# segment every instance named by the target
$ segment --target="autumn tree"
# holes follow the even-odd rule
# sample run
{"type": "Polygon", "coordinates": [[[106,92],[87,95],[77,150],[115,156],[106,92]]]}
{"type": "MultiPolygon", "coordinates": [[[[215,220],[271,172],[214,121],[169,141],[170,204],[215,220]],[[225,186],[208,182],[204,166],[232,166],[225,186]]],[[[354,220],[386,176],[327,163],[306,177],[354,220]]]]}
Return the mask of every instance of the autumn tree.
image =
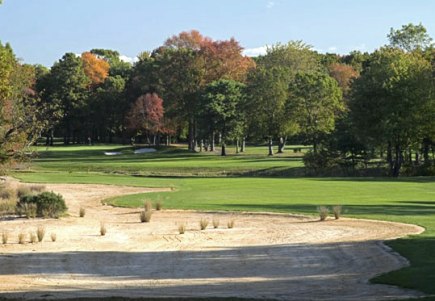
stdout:
{"type": "Polygon", "coordinates": [[[163,116],[164,114],[163,101],[157,94],[153,93],[147,93],[147,94],[140,96],[132,106],[127,116],[128,123],[128,127],[133,130],[135,130],[137,135],[145,135],[149,145],[151,143],[151,136],[153,136],[154,144],[159,143],[159,135],[164,131],[163,116]]]}
{"type": "Polygon", "coordinates": [[[89,52],[85,52],[81,54],[81,59],[83,63],[83,68],[86,75],[90,80],[91,85],[95,86],[102,83],[109,74],[109,63],[104,60],[99,58],[95,55],[89,52]]]}
{"type": "Polygon", "coordinates": [[[352,66],[344,64],[336,63],[335,63],[328,66],[329,75],[334,78],[337,82],[343,93],[344,98],[347,99],[351,90],[351,84],[353,80],[359,76],[359,74],[352,66]]]}
{"type": "Polygon", "coordinates": [[[92,49],[90,52],[95,55],[99,58],[107,61],[110,67],[109,72],[109,76],[120,76],[125,79],[129,76],[132,66],[129,62],[126,62],[122,60],[119,52],[114,50],[106,49],[92,49]]]}

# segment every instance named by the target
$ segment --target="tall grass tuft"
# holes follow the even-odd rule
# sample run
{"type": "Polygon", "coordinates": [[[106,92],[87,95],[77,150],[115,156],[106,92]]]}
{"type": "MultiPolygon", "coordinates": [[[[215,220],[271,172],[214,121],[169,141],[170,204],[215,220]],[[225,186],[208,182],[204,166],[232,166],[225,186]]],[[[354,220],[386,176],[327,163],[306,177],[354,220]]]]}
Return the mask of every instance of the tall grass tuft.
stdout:
{"type": "Polygon", "coordinates": [[[50,238],[51,236],[51,241],[54,242],[57,240],[57,236],[56,233],[51,233],[50,238]]]}
{"type": "Polygon", "coordinates": [[[215,229],[218,228],[220,223],[219,219],[215,218],[214,218],[212,222],[213,226],[215,229]]]}
{"type": "Polygon", "coordinates": [[[234,219],[230,219],[227,223],[227,227],[230,229],[234,228],[235,224],[235,220],[234,219]]]}
{"type": "Polygon", "coordinates": [[[17,188],[16,193],[18,198],[22,198],[23,196],[32,194],[32,192],[29,186],[25,185],[21,185],[17,188]]]}
{"type": "Polygon", "coordinates": [[[201,218],[199,224],[200,224],[200,228],[201,230],[205,230],[207,227],[209,223],[209,220],[204,218],[201,218]]]}
{"type": "Polygon", "coordinates": [[[100,225],[100,234],[101,236],[105,236],[107,232],[107,230],[104,222],[101,222],[100,225]]]}
{"type": "Polygon", "coordinates": [[[152,209],[152,203],[149,201],[145,201],[144,206],[145,211],[151,211],[152,209]]]}
{"type": "Polygon", "coordinates": [[[156,210],[158,211],[162,210],[163,205],[162,202],[163,201],[158,200],[155,205],[156,210]]]}
{"type": "Polygon", "coordinates": [[[79,211],[79,215],[82,219],[84,217],[86,213],[86,209],[82,207],[80,207],[79,211]]]}
{"type": "Polygon", "coordinates": [[[1,187],[0,190],[0,199],[13,199],[17,197],[16,195],[16,191],[10,187],[8,186],[4,187],[1,187]]]}
{"type": "Polygon", "coordinates": [[[10,214],[12,214],[16,212],[16,206],[17,202],[16,200],[7,198],[8,199],[1,199],[0,197],[0,216],[4,216],[10,214]]]}
{"type": "Polygon", "coordinates": [[[145,211],[147,210],[140,212],[140,220],[142,223],[146,222],[150,222],[152,215],[152,211],[145,211]]]}
{"type": "Polygon", "coordinates": [[[37,215],[37,205],[33,203],[19,203],[16,208],[17,214],[21,216],[24,216],[29,219],[30,218],[35,218],[37,215]]]}
{"type": "Polygon", "coordinates": [[[335,205],[337,206],[333,206],[332,210],[335,218],[337,220],[341,217],[342,211],[342,206],[340,205],[335,205]]]}
{"type": "Polygon", "coordinates": [[[25,242],[25,234],[23,233],[19,233],[18,236],[18,243],[20,244],[24,244],[25,242]]]}
{"type": "Polygon", "coordinates": [[[318,210],[319,216],[320,217],[320,221],[325,221],[327,218],[329,214],[329,209],[325,206],[319,206],[317,210],[318,210]]]}
{"type": "Polygon", "coordinates": [[[37,237],[39,242],[43,242],[42,241],[45,235],[45,228],[43,226],[39,226],[37,229],[37,237]]]}
{"type": "Polygon", "coordinates": [[[179,234],[184,234],[186,230],[186,224],[184,223],[182,223],[178,225],[178,228],[179,234]]]}
{"type": "Polygon", "coordinates": [[[31,192],[36,193],[40,193],[44,191],[45,191],[46,188],[45,185],[41,185],[36,184],[28,186],[31,192]]]}
{"type": "Polygon", "coordinates": [[[7,244],[9,236],[10,235],[6,232],[2,232],[2,242],[3,244],[7,244]]]}
{"type": "Polygon", "coordinates": [[[36,243],[37,241],[37,235],[35,233],[31,232],[29,234],[29,239],[32,244],[36,243]]]}

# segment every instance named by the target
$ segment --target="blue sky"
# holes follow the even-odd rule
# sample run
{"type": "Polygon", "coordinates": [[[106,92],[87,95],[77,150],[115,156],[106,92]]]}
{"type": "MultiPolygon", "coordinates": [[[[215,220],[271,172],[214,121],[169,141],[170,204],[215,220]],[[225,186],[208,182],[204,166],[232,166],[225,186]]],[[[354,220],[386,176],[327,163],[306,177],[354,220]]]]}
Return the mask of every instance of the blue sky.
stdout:
{"type": "Polygon", "coordinates": [[[17,56],[27,63],[39,63],[50,66],[66,52],[80,53],[93,48],[105,48],[117,50],[127,57],[133,58],[142,51],[151,50],[161,45],[166,38],[185,30],[196,29],[205,35],[217,39],[237,38],[248,53],[256,53],[262,46],[292,40],[302,40],[320,51],[327,52],[347,53],[354,49],[365,51],[371,51],[387,43],[386,36],[391,27],[398,28],[407,23],[422,23],[428,30],[430,35],[435,38],[435,1],[431,0],[260,0],[79,0],[3,0],[0,10],[0,42],[10,42],[17,56]]]}

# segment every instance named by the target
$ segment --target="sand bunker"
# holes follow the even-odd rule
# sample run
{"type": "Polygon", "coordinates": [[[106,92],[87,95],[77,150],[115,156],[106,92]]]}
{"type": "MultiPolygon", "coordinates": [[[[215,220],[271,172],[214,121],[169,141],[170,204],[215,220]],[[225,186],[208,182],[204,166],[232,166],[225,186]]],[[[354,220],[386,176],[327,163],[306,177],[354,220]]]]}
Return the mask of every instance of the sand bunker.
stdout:
{"type": "Polygon", "coordinates": [[[50,298],[110,296],[146,297],[159,296],[207,297],[211,296],[230,297],[274,298],[288,300],[381,300],[420,296],[420,293],[391,286],[369,284],[368,280],[376,275],[406,266],[407,261],[384,246],[381,241],[420,232],[424,229],[411,225],[364,220],[344,219],[319,222],[311,218],[285,215],[204,213],[184,211],[160,211],[153,214],[151,223],[139,223],[139,209],[114,208],[100,204],[102,199],[115,195],[158,190],[133,187],[123,187],[100,185],[57,185],[47,185],[47,189],[64,194],[70,210],[70,217],[57,220],[33,220],[19,219],[0,222],[0,231],[7,231],[10,235],[10,243],[0,247],[0,290],[2,296],[25,298],[50,298]],[[44,225],[47,233],[43,243],[17,245],[17,233],[34,231],[38,225],[44,225]],[[200,218],[209,218],[210,227],[204,231],[199,230],[200,218]],[[100,221],[105,221],[107,228],[107,236],[99,236],[100,221]],[[178,234],[178,223],[187,223],[187,232],[183,235],[178,234]],[[236,219],[235,229],[226,229],[227,222],[231,219],[236,219]],[[220,219],[219,229],[212,229],[211,219],[220,219]],[[79,207],[86,207],[86,217],[78,218],[79,207]],[[51,242],[49,235],[54,231],[57,235],[57,242],[51,242]]]}

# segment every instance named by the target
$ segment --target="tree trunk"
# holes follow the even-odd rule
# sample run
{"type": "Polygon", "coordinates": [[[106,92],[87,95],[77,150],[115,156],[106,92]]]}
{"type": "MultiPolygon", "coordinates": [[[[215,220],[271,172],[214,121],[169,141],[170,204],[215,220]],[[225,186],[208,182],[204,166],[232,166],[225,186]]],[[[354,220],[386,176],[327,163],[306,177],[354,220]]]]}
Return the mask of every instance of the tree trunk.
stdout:
{"type": "Polygon", "coordinates": [[[391,142],[388,142],[387,151],[387,157],[386,159],[390,167],[390,170],[392,170],[393,166],[392,151],[392,147],[391,142]]]}
{"type": "Polygon", "coordinates": [[[415,165],[419,165],[419,152],[416,152],[415,157],[415,165]]]}
{"type": "Polygon", "coordinates": [[[221,148],[221,156],[226,156],[226,147],[225,142],[222,141],[221,148]]]}
{"type": "Polygon", "coordinates": [[[398,177],[400,172],[401,167],[403,158],[403,155],[401,150],[400,145],[396,144],[395,147],[395,155],[393,167],[392,172],[392,176],[394,177],[398,177]]]}
{"type": "Polygon", "coordinates": [[[273,142],[272,137],[269,137],[268,144],[268,148],[269,152],[268,154],[269,156],[273,156],[273,142]]]}
{"type": "Polygon", "coordinates": [[[245,137],[243,137],[242,140],[240,151],[240,152],[244,153],[242,152],[245,152],[245,148],[246,146],[245,141],[245,137]]]}
{"type": "Polygon", "coordinates": [[[236,154],[240,153],[239,152],[239,139],[236,139],[236,154]]]}
{"type": "Polygon", "coordinates": [[[278,153],[283,153],[285,147],[286,141],[286,137],[280,137],[278,147],[278,153]]]}
{"type": "Polygon", "coordinates": [[[215,150],[215,132],[213,131],[211,135],[211,139],[210,141],[211,143],[210,148],[210,152],[214,152],[215,150]]]}
{"type": "Polygon", "coordinates": [[[192,117],[189,121],[188,130],[188,148],[190,151],[194,151],[195,148],[194,143],[194,122],[192,117]]]}
{"type": "Polygon", "coordinates": [[[200,145],[200,152],[203,152],[204,144],[203,138],[202,140],[201,138],[200,145]]]}
{"type": "Polygon", "coordinates": [[[423,148],[422,148],[424,164],[429,164],[430,162],[429,154],[430,146],[430,139],[428,138],[424,138],[423,141],[423,148]]]}

